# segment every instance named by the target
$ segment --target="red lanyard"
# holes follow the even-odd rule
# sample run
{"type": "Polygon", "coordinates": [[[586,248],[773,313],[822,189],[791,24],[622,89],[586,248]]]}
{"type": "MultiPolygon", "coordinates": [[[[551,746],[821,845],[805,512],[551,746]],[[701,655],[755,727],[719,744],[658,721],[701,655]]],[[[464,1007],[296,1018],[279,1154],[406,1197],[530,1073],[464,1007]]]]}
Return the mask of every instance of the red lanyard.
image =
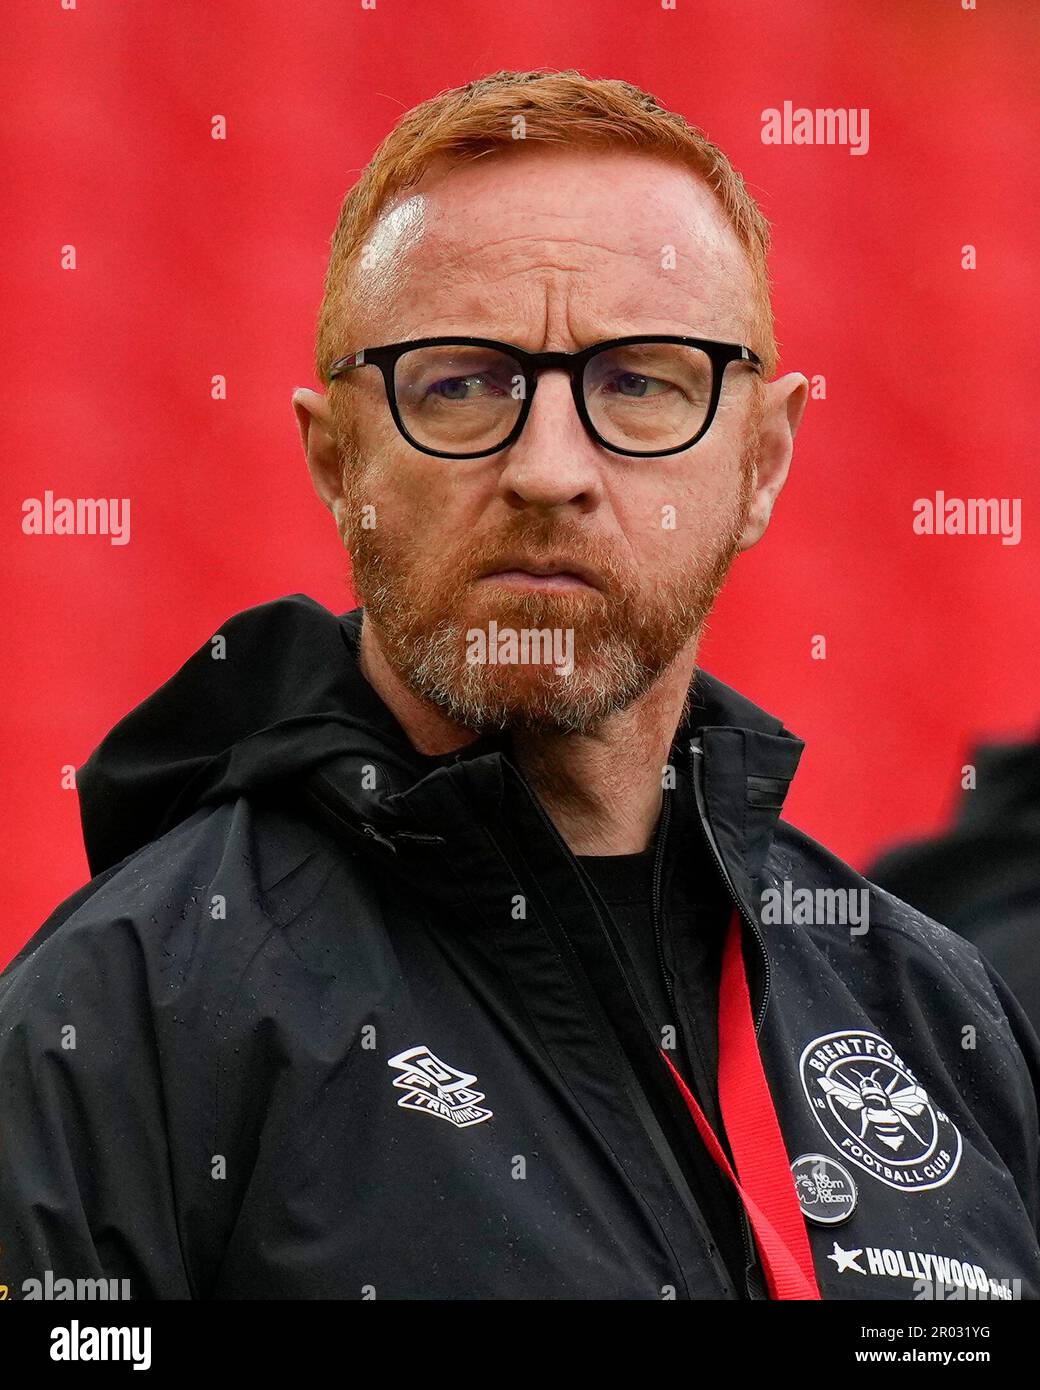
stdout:
{"type": "Polygon", "coordinates": [[[719,1099],[723,1122],[736,1165],[736,1173],[698,1103],[664,1049],[660,1052],[670,1069],[702,1137],[716,1164],[735,1186],[752,1226],[772,1299],[820,1300],[805,1222],[797,1198],[790,1165],[758,1049],[741,946],[741,918],[734,909],[723,954],[719,1006],[719,1099]]]}

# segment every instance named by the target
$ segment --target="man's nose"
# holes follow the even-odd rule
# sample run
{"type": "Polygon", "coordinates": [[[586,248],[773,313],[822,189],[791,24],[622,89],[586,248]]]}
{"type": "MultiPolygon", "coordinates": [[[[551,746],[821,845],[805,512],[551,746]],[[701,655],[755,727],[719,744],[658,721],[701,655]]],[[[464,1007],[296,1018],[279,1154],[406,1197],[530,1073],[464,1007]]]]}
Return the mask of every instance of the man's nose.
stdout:
{"type": "Polygon", "coordinates": [[[569,504],[591,507],[601,495],[604,451],[587,433],[576,411],[569,380],[564,372],[550,369],[540,375],[526,423],[519,439],[502,454],[503,466],[499,481],[502,489],[529,504],[547,507],[569,504]]]}

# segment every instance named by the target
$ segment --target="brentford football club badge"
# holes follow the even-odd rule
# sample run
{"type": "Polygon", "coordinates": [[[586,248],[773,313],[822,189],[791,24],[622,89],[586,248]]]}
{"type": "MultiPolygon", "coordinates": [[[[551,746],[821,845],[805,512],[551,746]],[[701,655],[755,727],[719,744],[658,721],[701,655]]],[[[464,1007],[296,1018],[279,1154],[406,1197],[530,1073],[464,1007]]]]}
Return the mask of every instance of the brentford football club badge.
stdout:
{"type": "Polygon", "coordinates": [[[870,1031],[851,1029],[821,1035],[806,1046],[799,1061],[803,1088],[814,1118],[843,1161],[852,1164],[889,1187],[908,1192],[929,1190],[950,1181],[958,1167],[962,1151],[962,1136],[950,1117],[935,1105],[908,1065],[882,1037],[870,1031]]]}

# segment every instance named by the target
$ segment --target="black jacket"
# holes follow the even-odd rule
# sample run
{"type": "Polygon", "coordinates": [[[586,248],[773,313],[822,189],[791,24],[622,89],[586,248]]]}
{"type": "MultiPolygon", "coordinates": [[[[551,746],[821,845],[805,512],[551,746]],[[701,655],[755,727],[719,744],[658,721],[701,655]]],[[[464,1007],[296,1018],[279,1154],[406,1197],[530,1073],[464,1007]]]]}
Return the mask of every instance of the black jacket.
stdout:
{"type": "Polygon", "coordinates": [[[1040,737],[1030,742],[980,745],[969,758],[976,771],[976,785],[962,794],[955,823],[942,835],[891,848],[868,870],[871,879],[964,936],[983,953],[1013,990],[1035,1030],[1040,1030],[1040,965],[1036,952],[1040,935],[1040,737]]]}
{"type": "MultiPolygon", "coordinates": [[[[0,978],[0,1281],[25,1298],[38,1279],[127,1278],[133,1298],[745,1298],[761,1292],[760,1278],[731,1278],[671,1140],[677,1120],[651,1078],[665,1071],[601,903],[497,736],[437,760],[415,755],[355,663],[360,609],[341,618],[297,595],[239,614],[106,738],[78,775],[92,881],[57,909],[0,978]]],[[[806,1209],[818,1280],[825,1298],[906,1299],[1040,1294],[1036,1040],[1009,993],[972,946],[867,882],[778,815],[803,746],[779,722],[702,672],[672,754],[695,811],[689,823],[746,920],[745,950],[763,1061],[806,1209]],[[786,883],[788,910],[798,889],[867,893],[870,928],[773,920],[786,883]]],[[[690,952],[667,918],[660,924],[687,1049],[690,952]]],[[[667,841],[671,857],[693,852],[685,833],[667,841]]]]}

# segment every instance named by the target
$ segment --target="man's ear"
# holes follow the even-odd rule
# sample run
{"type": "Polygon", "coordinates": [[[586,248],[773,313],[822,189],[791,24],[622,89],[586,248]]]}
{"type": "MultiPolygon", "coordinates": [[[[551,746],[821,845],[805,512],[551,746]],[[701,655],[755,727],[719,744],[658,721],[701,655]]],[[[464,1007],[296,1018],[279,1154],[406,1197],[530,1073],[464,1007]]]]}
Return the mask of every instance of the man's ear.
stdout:
{"type": "Polygon", "coordinates": [[[794,440],[808,400],[808,380],[800,373],[791,373],[766,384],[760,426],[757,483],[739,547],[741,551],[749,549],[759,541],[767,529],[774,505],[787,479],[793,453],[794,440]]]}
{"type": "Polygon", "coordinates": [[[309,472],[317,495],[335,517],[340,534],[344,535],[345,503],[343,492],[342,463],[336,441],[336,435],[327,398],[318,392],[305,388],[297,388],[293,393],[292,402],[309,472]]]}

